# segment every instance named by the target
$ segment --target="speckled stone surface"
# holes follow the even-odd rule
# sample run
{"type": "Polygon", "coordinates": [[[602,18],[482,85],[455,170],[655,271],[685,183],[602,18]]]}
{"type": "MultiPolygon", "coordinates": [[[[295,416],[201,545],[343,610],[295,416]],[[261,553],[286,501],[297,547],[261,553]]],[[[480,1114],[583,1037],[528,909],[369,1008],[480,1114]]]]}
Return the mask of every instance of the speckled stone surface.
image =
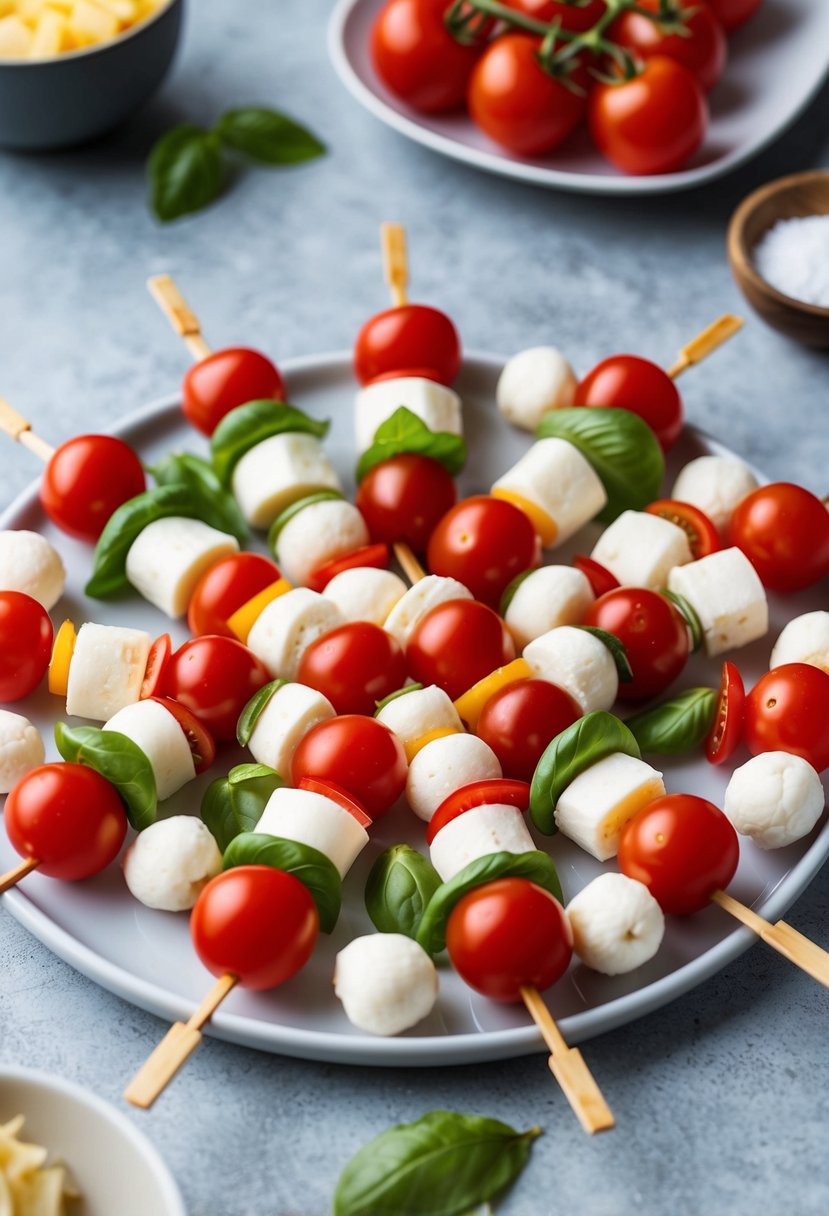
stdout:
{"type": "MultiPolygon", "coordinates": [[[[416,297],[441,305],[457,319],[467,346],[505,352],[553,340],[581,370],[616,348],[634,350],[663,362],[718,312],[743,307],[724,261],[724,231],[732,207],[749,189],[780,174],[829,163],[829,94],[825,93],[791,132],[745,170],[702,191],[660,199],[608,200],[558,195],[489,177],[436,157],[387,130],[345,96],[325,58],[326,0],[236,4],[197,0],[177,67],[160,96],[120,134],[73,154],[0,157],[0,390],[52,440],[114,424],[119,416],[175,388],[186,361],[144,293],[144,277],[166,269],[179,279],[215,343],[246,342],[285,357],[346,347],[366,315],[386,304],[378,278],[377,222],[397,217],[409,226],[416,297]],[[278,105],[311,123],[331,147],[326,160],[293,171],[244,173],[225,200],[204,214],[165,229],[155,225],[144,204],[143,160],[154,137],[175,121],[209,122],[225,107],[256,101],[278,105]]],[[[545,1132],[521,1181],[499,1209],[507,1216],[583,1213],[587,1216],[749,1216],[761,1209],[810,1216],[828,1210],[829,993],[759,945],[719,975],[662,1011],[589,1043],[586,1054],[618,1116],[617,1131],[592,1141],[580,1133],[539,1056],[494,1065],[419,1071],[357,1069],[282,1059],[210,1041],[150,1114],[130,1114],[163,1152],[179,1181],[192,1216],[324,1216],[340,1169],[356,1149],[384,1127],[441,1106],[499,1116],[522,1128],[538,1122],[545,1132]]],[[[26,1063],[67,1075],[113,1101],[161,1033],[162,1023],[106,993],[58,961],[0,908],[0,1064],[26,1063]]],[[[794,347],[751,318],[742,337],[682,384],[689,416],[777,478],[791,478],[825,494],[829,477],[829,357],[794,347]]],[[[789,914],[796,927],[829,947],[829,876],[821,873],[789,914]]],[[[37,471],[27,452],[0,443],[1,499],[6,503],[37,471]]]]}

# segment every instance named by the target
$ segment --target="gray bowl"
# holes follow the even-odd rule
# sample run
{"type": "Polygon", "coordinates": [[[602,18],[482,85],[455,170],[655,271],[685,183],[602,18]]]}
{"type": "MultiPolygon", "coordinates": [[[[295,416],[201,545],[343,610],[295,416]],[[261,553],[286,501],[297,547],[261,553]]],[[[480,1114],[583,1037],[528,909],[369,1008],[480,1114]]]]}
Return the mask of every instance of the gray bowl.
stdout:
{"type": "Polygon", "coordinates": [[[157,89],[170,66],[180,34],[183,0],[172,0],[147,21],[109,43],[43,60],[0,59],[0,148],[37,151],[60,148],[82,143],[111,130],[138,108],[157,89]]]}

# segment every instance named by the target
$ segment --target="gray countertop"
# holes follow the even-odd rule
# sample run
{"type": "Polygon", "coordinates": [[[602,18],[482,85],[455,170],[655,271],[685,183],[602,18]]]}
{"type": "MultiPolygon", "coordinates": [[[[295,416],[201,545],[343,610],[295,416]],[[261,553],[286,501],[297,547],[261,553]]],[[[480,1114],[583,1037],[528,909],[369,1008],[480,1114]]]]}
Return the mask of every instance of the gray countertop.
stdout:
{"type": "MultiPolygon", "coordinates": [[[[326,0],[284,0],[270,5],[198,0],[175,71],[158,98],[120,134],[72,154],[0,156],[0,391],[51,440],[114,424],[123,414],[176,388],[186,360],[144,292],[148,274],[169,270],[201,312],[207,336],[218,344],[249,343],[282,358],[347,347],[366,315],[386,305],[379,274],[377,223],[393,217],[408,224],[415,295],[446,309],[457,320],[467,347],[507,352],[552,340],[582,371],[613,350],[631,349],[664,363],[715,314],[744,308],[725,265],[724,232],[731,209],[750,188],[785,172],[829,164],[829,92],[775,146],[737,175],[688,195],[624,200],[558,195],[474,172],[405,141],[359,109],[337,83],[325,55],[326,0]],[[143,160],[153,139],[175,121],[211,122],[222,108],[257,101],[279,106],[308,122],[331,147],[326,159],[300,169],[244,172],[223,201],[199,216],[162,229],[151,219],[144,202],[143,160]]],[[[714,978],[658,1013],[591,1042],[586,1053],[619,1118],[615,1133],[590,1141],[582,1134],[538,1056],[500,1064],[422,1070],[358,1069],[272,1057],[209,1040],[150,1114],[130,1114],[164,1153],[195,1216],[323,1216],[340,1169],[357,1148],[387,1126],[440,1106],[497,1116],[522,1128],[538,1122],[546,1130],[523,1177],[499,1210],[512,1216],[559,1213],[739,1216],[785,1207],[801,1216],[829,1209],[827,991],[758,945],[714,978]]],[[[115,1102],[163,1025],[73,972],[0,910],[0,1064],[25,1063],[67,1075],[115,1102]]],[[[795,480],[825,494],[829,480],[828,357],[793,346],[751,318],[743,335],[682,384],[689,416],[776,478],[795,480]]],[[[829,878],[820,874],[789,914],[794,926],[829,946],[829,878]]],[[[10,444],[1,444],[0,463],[4,503],[36,475],[32,457],[10,444]]]]}

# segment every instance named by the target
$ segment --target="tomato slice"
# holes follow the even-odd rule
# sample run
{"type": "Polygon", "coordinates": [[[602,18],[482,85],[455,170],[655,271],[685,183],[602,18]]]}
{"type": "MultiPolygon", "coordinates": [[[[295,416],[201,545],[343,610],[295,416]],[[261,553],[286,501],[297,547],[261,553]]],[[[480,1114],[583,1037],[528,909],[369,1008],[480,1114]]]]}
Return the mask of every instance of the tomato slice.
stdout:
{"type": "Polygon", "coordinates": [[[390,558],[389,547],[384,543],[375,543],[362,547],[344,556],[333,559],[311,573],[306,584],[311,590],[321,593],[334,576],[347,570],[364,567],[383,569],[388,567],[390,558]]]}
{"type": "Polygon", "coordinates": [[[165,707],[179,723],[186,737],[193,757],[195,768],[197,774],[204,772],[212,765],[216,755],[216,747],[213,737],[197,716],[185,706],[172,698],[154,696],[151,698],[165,707]]]}
{"type": "Polygon", "coordinates": [[[372,825],[373,821],[361,804],[336,783],[304,777],[299,782],[297,788],[322,795],[329,798],[349,813],[362,827],[369,829],[372,825]]]}
{"type": "Polygon", "coordinates": [[[170,635],[165,633],[161,635],[151,644],[139,697],[140,700],[155,698],[161,688],[166,667],[172,652],[172,643],[170,635]]]}
{"type": "Polygon", "coordinates": [[[591,557],[578,555],[573,558],[573,565],[585,575],[590,583],[595,596],[598,598],[610,591],[619,588],[621,584],[610,571],[591,557]]]}
{"type": "Polygon", "coordinates": [[[713,725],[705,741],[706,757],[710,763],[717,765],[721,764],[731,757],[741,740],[743,732],[745,704],[745,691],[743,679],[736,665],[730,661],[725,661],[723,665],[719,697],[713,725]]]}
{"type": "Polygon", "coordinates": [[[646,512],[663,518],[681,528],[687,535],[694,561],[721,550],[720,538],[716,527],[706,514],[691,504],[675,500],[668,499],[655,501],[645,508],[646,512]]]}
{"type": "Polygon", "coordinates": [[[443,827],[469,810],[487,804],[505,804],[514,806],[525,812],[528,807],[530,798],[530,784],[524,781],[509,779],[494,779],[473,782],[453,792],[439,806],[427,826],[426,839],[429,845],[443,827]]]}

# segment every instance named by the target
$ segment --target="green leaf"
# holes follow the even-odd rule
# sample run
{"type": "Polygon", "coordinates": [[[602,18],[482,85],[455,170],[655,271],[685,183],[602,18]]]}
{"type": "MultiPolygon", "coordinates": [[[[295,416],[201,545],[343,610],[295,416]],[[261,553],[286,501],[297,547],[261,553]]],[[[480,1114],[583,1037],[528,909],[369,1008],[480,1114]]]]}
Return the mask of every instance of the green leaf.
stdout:
{"type": "Polygon", "coordinates": [[[260,107],[247,107],[228,111],[220,118],[215,131],[224,143],[261,163],[272,165],[284,165],[300,163],[316,158],[325,153],[325,146],[307,129],[283,114],[268,108],[260,107]]]}
{"type": "Polygon", "coordinates": [[[554,816],[555,807],[563,791],[581,772],[613,753],[620,752],[637,758],[641,755],[637,741],[626,724],[609,712],[598,710],[588,714],[571,725],[553,739],[543,753],[536,768],[531,785],[530,812],[534,824],[540,831],[551,835],[557,832],[554,816]]]}
{"type": "Polygon", "coordinates": [[[700,619],[694,607],[686,597],[676,592],[666,589],[662,593],[668,600],[672,602],[684,619],[691,635],[691,647],[694,652],[698,651],[704,642],[704,633],[700,619]]]}
{"type": "Polygon", "coordinates": [[[332,489],[323,489],[299,499],[291,503],[281,511],[273,521],[269,529],[267,541],[269,547],[276,556],[279,536],[287,523],[307,507],[311,506],[318,502],[344,500],[344,495],[339,491],[332,489]]]}
{"type": "Polygon", "coordinates": [[[440,1110],[427,1113],[413,1123],[397,1125],[385,1131],[360,1150],[345,1167],[339,1179],[334,1198],[334,1216],[466,1216],[472,1209],[495,1198],[516,1179],[526,1164],[533,1140],[541,1133],[537,1126],[521,1134],[505,1123],[490,1118],[440,1110]]]}
{"type": "Polygon", "coordinates": [[[516,593],[523,582],[538,571],[534,568],[522,572],[509,583],[504,591],[500,602],[499,611],[500,615],[504,618],[516,593]]]}
{"type": "Polygon", "coordinates": [[[427,858],[407,844],[398,844],[388,848],[377,858],[368,876],[365,891],[365,904],[372,922],[381,933],[400,933],[415,939],[425,908],[441,884],[440,876],[427,858]]]}
{"type": "Polygon", "coordinates": [[[342,884],[338,870],[327,856],[309,845],[263,833],[245,832],[233,838],[224,853],[223,870],[244,865],[267,865],[294,875],[309,891],[317,907],[321,932],[330,933],[336,925],[341,906],[342,884]]]}
{"type": "Polygon", "coordinates": [[[238,720],[236,735],[238,743],[242,746],[247,746],[253,733],[258,719],[268,703],[279,688],[289,683],[287,679],[277,679],[265,685],[256,692],[245,705],[238,720]]]}
{"type": "Polygon", "coordinates": [[[146,754],[133,740],[119,732],[84,726],[74,727],[58,722],[55,726],[55,739],[59,753],[66,762],[85,765],[93,769],[115,786],[124,804],[129,822],[139,832],[155,822],[158,802],[154,772],[146,754]]]}
{"type": "Polygon", "coordinates": [[[330,424],[310,417],[292,405],[267,399],[260,399],[238,406],[223,417],[211,437],[211,453],[213,467],[221,483],[226,487],[230,486],[233,470],[240,459],[252,448],[274,435],[292,432],[309,433],[321,439],[327,434],[330,424]]]}
{"type": "Polygon", "coordinates": [[[624,644],[615,635],[597,627],[584,625],[575,626],[595,636],[605,645],[614,661],[619,681],[625,683],[633,680],[633,673],[624,644]]]}
{"type": "Polygon", "coordinates": [[[423,689],[424,685],[420,683],[411,683],[391,693],[380,701],[376,702],[375,717],[390,703],[409,693],[423,689]]]}
{"type": "Polygon", "coordinates": [[[244,832],[251,832],[258,822],[272,793],[287,784],[275,770],[260,764],[246,763],[234,767],[227,776],[213,781],[207,788],[203,796],[200,811],[201,818],[214,836],[220,849],[223,853],[235,837],[244,832]]]}
{"type": "Polygon", "coordinates": [[[579,449],[592,466],[604,485],[608,498],[608,504],[596,518],[609,523],[627,509],[641,510],[658,497],[665,471],[664,456],[653,431],[639,416],[625,409],[575,407],[549,411],[543,417],[536,431],[538,438],[556,437],[566,440],[579,449]]]}
{"type": "Polygon", "coordinates": [[[159,485],[179,484],[186,487],[195,503],[205,512],[209,509],[212,517],[223,521],[220,530],[232,535],[242,544],[248,539],[249,531],[243,515],[234,497],[220,482],[209,462],[191,453],[170,453],[149,470],[159,485]]]}
{"type": "Polygon", "coordinates": [[[636,739],[642,752],[672,756],[683,755],[696,749],[702,744],[713,724],[718,697],[717,689],[697,686],[652,708],[639,713],[626,720],[626,724],[636,739]]]}
{"type": "Polygon", "coordinates": [[[200,210],[218,197],[223,187],[224,176],[220,145],[215,135],[191,124],[183,124],[168,131],[156,142],[150,154],[148,165],[151,205],[157,217],[165,223],[187,214],[200,210]]]}
{"type": "Polygon", "coordinates": [[[430,458],[442,464],[453,476],[459,474],[466,462],[467,454],[466,442],[463,437],[449,432],[434,432],[413,412],[402,405],[380,425],[374,436],[373,444],[360,456],[355,477],[359,483],[373,467],[402,453],[413,453],[430,458]]]}
{"type": "Polygon", "coordinates": [[[440,886],[430,900],[424,913],[415,939],[430,954],[439,954],[446,946],[446,927],[450,914],[460,899],[470,891],[486,883],[505,877],[525,878],[548,891],[562,903],[563,897],[555,866],[548,854],[538,850],[522,853],[496,852],[477,859],[465,867],[451,879],[440,886]]]}

